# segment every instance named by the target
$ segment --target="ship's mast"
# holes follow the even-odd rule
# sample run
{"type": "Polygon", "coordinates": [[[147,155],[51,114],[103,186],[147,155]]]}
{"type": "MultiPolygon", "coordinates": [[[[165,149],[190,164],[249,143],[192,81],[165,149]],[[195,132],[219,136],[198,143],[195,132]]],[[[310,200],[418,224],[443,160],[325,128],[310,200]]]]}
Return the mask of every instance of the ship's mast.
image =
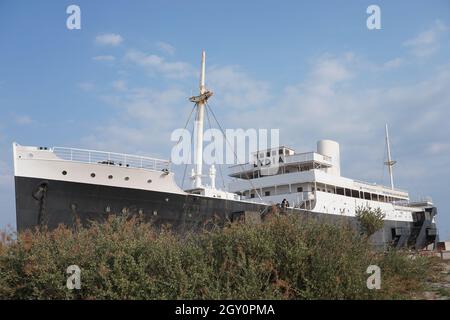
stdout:
{"type": "Polygon", "coordinates": [[[213,93],[211,91],[207,91],[205,85],[205,52],[203,49],[202,54],[201,66],[200,81],[200,87],[199,85],[200,93],[198,96],[194,96],[190,98],[190,101],[195,103],[197,107],[196,117],[195,122],[195,131],[196,135],[195,140],[195,151],[194,156],[195,170],[193,174],[194,184],[195,188],[200,188],[202,185],[201,177],[202,179],[202,164],[203,160],[202,156],[203,150],[203,135],[204,119],[205,105],[208,98],[212,96],[213,93]]]}
{"type": "Polygon", "coordinates": [[[388,168],[390,179],[391,189],[394,189],[393,172],[393,167],[396,163],[396,161],[393,161],[391,157],[391,153],[390,146],[388,129],[388,125],[386,123],[385,130],[386,138],[387,156],[387,160],[385,163],[385,164],[388,168]]]}

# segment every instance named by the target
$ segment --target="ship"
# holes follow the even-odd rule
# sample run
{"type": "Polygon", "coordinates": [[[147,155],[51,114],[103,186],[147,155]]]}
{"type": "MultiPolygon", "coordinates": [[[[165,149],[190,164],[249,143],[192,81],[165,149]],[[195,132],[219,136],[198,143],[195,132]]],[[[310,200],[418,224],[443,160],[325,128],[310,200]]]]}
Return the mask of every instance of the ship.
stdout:
{"type": "Polygon", "coordinates": [[[192,186],[186,190],[177,185],[170,160],[126,154],[73,148],[24,146],[13,142],[16,207],[16,225],[19,232],[38,227],[55,228],[61,224],[68,226],[105,219],[112,214],[140,215],[158,225],[169,225],[180,230],[204,227],[209,224],[240,219],[251,213],[259,217],[275,212],[334,222],[345,220],[356,226],[358,225],[357,211],[363,208],[380,209],[384,214],[384,227],[371,236],[373,243],[378,246],[408,247],[422,250],[438,241],[436,222],[437,210],[431,199],[411,200],[407,191],[394,187],[393,168],[395,162],[391,158],[388,129],[386,125],[387,162],[391,185],[386,186],[355,180],[341,176],[339,143],[332,140],[321,140],[317,142],[317,150],[304,153],[296,153],[294,149],[282,145],[254,151],[249,161],[228,167],[230,181],[227,190],[216,187],[215,180],[216,171],[214,165],[210,166],[209,175],[203,175],[203,141],[205,109],[213,93],[205,88],[205,52],[202,51],[199,94],[188,99],[194,103],[195,117],[195,164],[191,174],[192,186]],[[205,184],[206,177],[211,181],[205,184]]]}

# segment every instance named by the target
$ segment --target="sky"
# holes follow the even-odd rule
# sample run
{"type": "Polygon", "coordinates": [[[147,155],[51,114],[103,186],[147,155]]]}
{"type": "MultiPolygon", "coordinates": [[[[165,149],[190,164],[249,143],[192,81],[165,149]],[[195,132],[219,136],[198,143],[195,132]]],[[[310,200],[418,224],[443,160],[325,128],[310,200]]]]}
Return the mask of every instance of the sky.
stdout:
{"type": "MultiPolygon", "coordinates": [[[[421,1],[368,1],[360,0],[338,1],[150,1],[50,0],[44,1],[0,0],[0,229],[15,228],[15,216],[12,141],[24,145],[77,147],[169,158],[174,144],[170,139],[172,130],[183,127],[192,107],[187,98],[198,91],[198,77],[201,49],[207,52],[207,87],[215,92],[209,104],[225,128],[280,128],[280,143],[302,152],[315,150],[317,139],[338,140],[341,150],[341,174],[347,177],[385,184],[389,184],[385,161],[384,124],[389,123],[393,158],[398,162],[393,169],[396,187],[409,190],[412,199],[431,195],[438,210],[438,224],[441,238],[450,239],[450,204],[447,198],[450,193],[450,125],[450,4],[449,0],[421,1]],[[381,11],[381,29],[369,30],[366,25],[368,5],[377,4],[381,11]],[[69,30],[66,25],[68,6],[74,4],[81,8],[81,29],[69,30]]],[[[181,182],[182,169],[176,167],[177,180],[181,182]]]]}

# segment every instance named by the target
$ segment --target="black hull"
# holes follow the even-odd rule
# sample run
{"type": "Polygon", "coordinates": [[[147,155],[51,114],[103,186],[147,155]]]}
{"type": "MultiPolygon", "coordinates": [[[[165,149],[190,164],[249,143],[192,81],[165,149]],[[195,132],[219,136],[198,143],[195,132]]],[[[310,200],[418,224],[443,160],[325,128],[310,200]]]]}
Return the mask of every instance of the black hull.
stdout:
{"type": "MultiPolygon", "coordinates": [[[[233,219],[239,212],[246,211],[267,212],[267,205],[214,198],[208,198],[191,194],[186,195],[98,185],[23,177],[15,177],[17,231],[22,231],[42,225],[46,225],[51,229],[56,228],[60,223],[71,227],[78,220],[82,223],[86,223],[91,220],[101,221],[111,214],[121,213],[130,214],[141,214],[146,220],[151,221],[157,225],[169,224],[176,229],[193,229],[204,226],[208,222],[221,222],[233,219]]],[[[425,225],[411,222],[393,221],[385,221],[384,228],[371,237],[375,245],[382,246],[387,244],[416,246],[416,238],[425,225]],[[402,235],[397,231],[402,229],[402,235]]],[[[314,213],[303,210],[294,210],[298,214],[331,222],[342,221],[343,217],[327,214],[314,213]]],[[[430,236],[427,229],[424,235],[417,246],[423,247],[434,242],[436,237],[430,236]]],[[[356,226],[356,219],[352,217],[344,217],[356,226]]],[[[428,229],[436,229],[434,224],[427,224],[428,229]]]]}

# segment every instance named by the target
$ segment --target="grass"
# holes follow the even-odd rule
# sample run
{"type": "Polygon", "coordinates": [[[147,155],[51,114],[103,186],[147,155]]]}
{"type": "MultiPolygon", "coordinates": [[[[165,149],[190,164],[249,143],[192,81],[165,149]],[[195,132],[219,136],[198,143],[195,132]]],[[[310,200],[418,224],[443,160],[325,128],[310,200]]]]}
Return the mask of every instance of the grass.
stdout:
{"type": "Polygon", "coordinates": [[[28,231],[15,235],[3,233],[0,239],[0,298],[5,299],[407,299],[419,297],[426,280],[434,275],[436,260],[429,257],[412,257],[407,253],[393,250],[386,253],[375,251],[367,240],[347,224],[327,224],[290,216],[272,217],[260,225],[236,223],[195,233],[181,235],[173,233],[169,228],[156,228],[137,217],[112,216],[105,222],[71,229],[61,226],[52,231],[28,231]],[[67,277],[66,268],[74,264],[81,268],[81,290],[69,290],[66,286],[67,277]],[[374,264],[381,268],[381,290],[369,290],[366,285],[368,266],[374,264]]]}

